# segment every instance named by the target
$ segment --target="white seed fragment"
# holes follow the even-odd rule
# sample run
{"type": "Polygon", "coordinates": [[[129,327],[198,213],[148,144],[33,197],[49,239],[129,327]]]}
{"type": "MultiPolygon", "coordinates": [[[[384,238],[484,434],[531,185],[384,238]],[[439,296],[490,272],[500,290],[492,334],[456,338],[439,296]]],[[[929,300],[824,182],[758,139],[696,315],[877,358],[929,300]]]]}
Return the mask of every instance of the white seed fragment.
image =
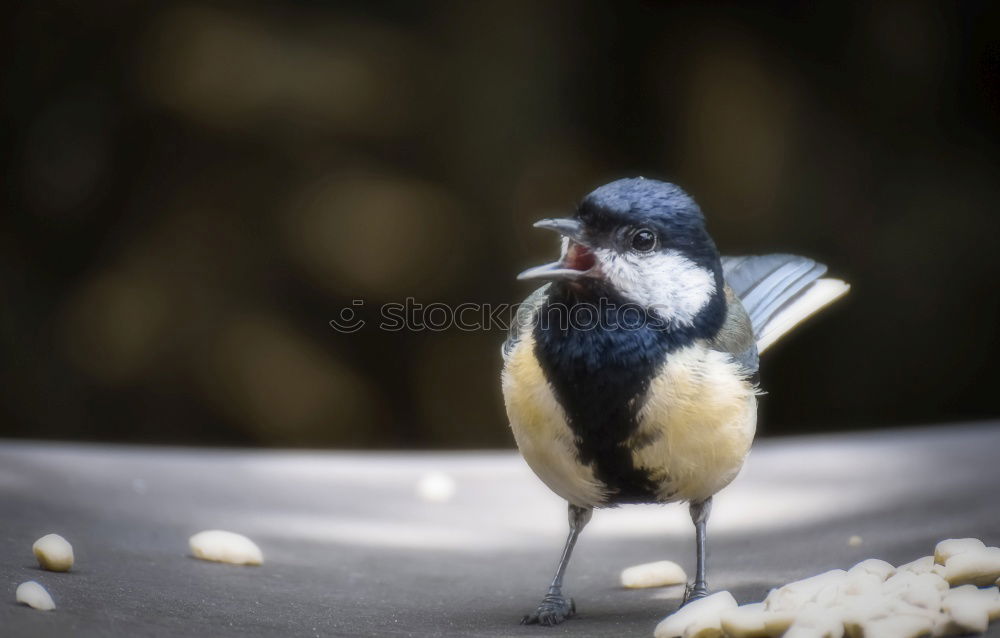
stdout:
{"type": "Polygon", "coordinates": [[[435,471],[426,474],[419,479],[416,488],[418,497],[427,502],[442,503],[450,501],[456,492],[456,483],[452,477],[442,472],[435,471]]]}
{"type": "Polygon", "coordinates": [[[783,635],[784,638],[841,638],[844,634],[844,626],[842,614],[838,609],[831,609],[815,603],[808,603],[797,614],[794,622],[783,635]]]}
{"type": "Polygon", "coordinates": [[[839,585],[845,583],[847,572],[841,569],[835,569],[815,576],[790,583],[771,591],[765,599],[765,608],[770,611],[795,611],[801,608],[829,585],[839,585]]]}
{"type": "Polygon", "coordinates": [[[936,612],[941,609],[942,597],[943,597],[941,589],[933,582],[929,579],[941,579],[933,574],[924,574],[918,576],[901,595],[902,601],[909,605],[936,612]]]}
{"type": "Polygon", "coordinates": [[[936,564],[943,565],[953,556],[964,553],[985,549],[985,545],[981,540],[974,538],[959,538],[957,539],[948,539],[938,542],[935,548],[934,559],[936,564]]]}
{"type": "Polygon", "coordinates": [[[990,547],[981,550],[962,553],[951,556],[944,565],[944,578],[953,586],[958,585],[971,584],[979,586],[990,586],[1000,577],[1000,548],[990,547]]]}
{"type": "Polygon", "coordinates": [[[34,542],[32,549],[34,555],[43,569],[51,571],[64,572],[70,570],[74,563],[74,553],[71,544],[64,538],[57,534],[47,534],[34,542]]]}
{"type": "Polygon", "coordinates": [[[721,591],[701,599],[690,602],[660,622],[655,629],[654,638],[706,638],[710,636],[721,636],[720,615],[725,611],[737,608],[737,603],[731,594],[727,591],[721,591]]]}
{"type": "Polygon", "coordinates": [[[918,575],[918,580],[915,582],[922,582],[929,583],[942,592],[946,592],[950,587],[949,583],[944,578],[938,571],[918,575]]]}
{"type": "Polygon", "coordinates": [[[863,638],[918,638],[930,634],[934,628],[934,621],[924,616],[898,614],[872,620],[863,625],[863,638]]]}
{"type": "Polygon", "coordinates": [[[189,542],[190,549],[194,557],[204,560],[240,565],[261,565],[263,561],[262,552],[256,544],[244,535],[221,530],[206,530],[198,533],[190,537],[189,542]]]}
{"type": "Polygon", "coordinates": [[[862,561],[858,563],[848,570],[848,575],[859,573],[871,574],[877,576],[882,583],[896,573],[896,568],[889,563],[883,560],[873,558],[862,561]]]}
{"type": "Polygon", "coordinates": [[[825,608],[831,607],[842,596],[842,589],[848,584],[846,579],[834,583],[828,584],[818,591],[811,601],[825,608]]]}
{"type": "Polygon", "coordinates": [[[851,535],[848,540],[848,545],[851,547],[860,547],[863,543],[863,538],[858,535],[851,535]]]}
{"type": "Polygon", "coordinates": [[[846,635],[850,638],[863,638],[865,625],[876,619],[886,616],[889,612],[889,601],[878,592],[862,595],[844,597],[839,601],[838,606],[846,635]]]}
{"type": "Polygon", "coordinates": [[[945,615],[940,611],[940,607],[933,609],[925,608],[913,605],[901,600],[896,600],[889,603],[885,616],[916,616],[927,619],[935,625],[944,619],[945,615]]]}
{"type": "Polygon", "coordinates": [[[967,585],[952,589],[945,595],[942,604],[942,609],[947,615],[947,622],[945,630],[949,633],[981,633],[985,632],[989,622],[991,609],[996,606],[994,593],[984,589],[982,594],[979,589],[971,585],[967,585]]]}
{"type": "Polygon", "coordinates": [[[941,575],[944,573],[944,566],[935,564],[933,556],[925,556],[897,567],[897,572],[911,572],[917,574],[932,572],[941,575]]]}
{"type": "Polygon", "coordinates": [[[663,587],[687,583],[687,575],[681,566],[669,560],[664,560],[632,566],[622,570],[620,577],[621,585],[626,588],[642,588],[663,587]]]}
{"type": "Polygon", "coordinates": [[[844,582],[839,587],[838,597],[836,602],[840,603],[858,596],[873,596],[881,593],[883,582],[878,575],[862,571],[856,571],[852,568],[844,582]]]}
{"type": "Polygon", "coordinates": [[[886,580],[883,586],[883,592],[889,595],[896,596],[909,589],[916,581],[918,577],[925,574],[919,574],[909,571],[903,571],[901,570],[886,580]]]}
{"type": "Polygon", "coordinates": [[[790,626],[794,619],[794,615],[780,612],[769,612],[764,609],[763,603],[752,603],[722,612],[720,616],[720,623],[723,634],[729,638],[769,638],[773,636],[780,636],[787,629],[787,625],[776,632],[768,629],[768,622],[771,621],[772,626],[779,620],[778,615],[782,616],[790,626]]]}
{"type": "Polygon", "coordinates": [[[768,611],[765,620],[765,628],[767,635],[775,638],[783,636],[794,622],[796,618],[794,612],[780,611],[768,611]]]}
{"type": "Polygon", "coordinates": [[[35,581],[28,581],[20,584],[17,588],[15,596],[18,603],[24,604],[34,609],[46,611],[56,609],[55,604],[51,596],[42,585],[35,581]]]}
{"type": "Polygon", "coordinates": [[[990,621],[1000,619],[1000,592],[997,587],[979,588],[972,585],[963,585],[949,590],[943,598],[942,609],[947,612],[955,607],[955,605],[977,607],[985,612],[990,621]]]}
{"type": "Polygon", "coordinates": [[[714,625],[714,623],[696,623],[686,629],[683,638],[723,638],[722,630],[714,625]]]}

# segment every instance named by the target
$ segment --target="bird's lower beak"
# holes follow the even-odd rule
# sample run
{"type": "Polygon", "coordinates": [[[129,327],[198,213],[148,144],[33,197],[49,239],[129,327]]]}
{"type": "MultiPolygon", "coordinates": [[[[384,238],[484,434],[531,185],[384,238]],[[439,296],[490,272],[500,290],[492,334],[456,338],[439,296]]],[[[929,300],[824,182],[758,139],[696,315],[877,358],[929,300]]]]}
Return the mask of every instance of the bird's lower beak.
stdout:
{"type": "Polygon", "coordinates": [[[584,244],[582,223],[578,220],[570,218],[566,219],[544,219],[535,223],[534,227],[552,230],[569,239],[567,248],[559,261],[531,268],[519,274],[517,278],[521,280],[538,279],[548,280],[565,279],[576,279],[592,273],[596,262],[594,255],[589,248],[584,244]]]}

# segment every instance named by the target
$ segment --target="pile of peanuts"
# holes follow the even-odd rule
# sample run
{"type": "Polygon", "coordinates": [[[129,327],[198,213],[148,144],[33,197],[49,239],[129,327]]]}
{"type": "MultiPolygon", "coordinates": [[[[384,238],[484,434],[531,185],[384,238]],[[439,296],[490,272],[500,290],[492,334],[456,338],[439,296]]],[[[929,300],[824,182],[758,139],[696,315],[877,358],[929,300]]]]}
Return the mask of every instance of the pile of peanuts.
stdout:
{"type": "Polygon", "coordinates": [[[655,638],[910,638],[984,633],[991,620],[1000,619],[1000,548],[987,546],[977,538],[947,539],[938,543],[933,556],[926,556],[897,567],[878,559],[865,560],[847,570],[836,569],[771,590],[764,601],[740,606],[729,592],[722,591],[686,605],[660,622],[655,631],[655,638]]]}

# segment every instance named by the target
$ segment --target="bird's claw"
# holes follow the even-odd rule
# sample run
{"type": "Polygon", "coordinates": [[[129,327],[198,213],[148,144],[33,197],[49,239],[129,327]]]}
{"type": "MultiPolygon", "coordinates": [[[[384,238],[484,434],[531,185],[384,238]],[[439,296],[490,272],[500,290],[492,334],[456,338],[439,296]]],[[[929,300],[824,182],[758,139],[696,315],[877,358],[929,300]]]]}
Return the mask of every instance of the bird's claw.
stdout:
{"type": "Polygon", "coordinates": [[[545,626],[553,626],[558,624],[575,614],[575,604],[572,598],[567,599],[560,595],[553,594],[549,594],[544,597],[542,602],[533,614],[525,615],[521,621],[521,625],[528,625],[537,624],[545,626]]]}
{"type": "Polygon", "coordinates": [[[707,586],[703,583],[689,583],[686,587],[683,601],[681,607],[696,600],[706,597],[708,594],[707,586]]]}

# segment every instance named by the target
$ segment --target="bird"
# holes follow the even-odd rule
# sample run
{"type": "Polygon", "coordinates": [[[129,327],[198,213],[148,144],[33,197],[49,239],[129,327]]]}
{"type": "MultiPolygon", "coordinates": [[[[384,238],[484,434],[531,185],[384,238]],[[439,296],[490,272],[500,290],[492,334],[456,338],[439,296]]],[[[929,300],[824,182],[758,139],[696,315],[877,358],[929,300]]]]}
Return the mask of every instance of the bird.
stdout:
{"type": "Polygon", "coordinates": [[[674,183],[638,177],[609,182],[584,197],[571,217],[544,219],[533,225],[562,236],[559,260],[523,271],[517,279],[545,283],[519,304],[503,347],[502,389],[508,420],[519,451],[539,480],[568,503],[569,532],[551,583],[536,610],[522,618],[522,624],[557,625],[576,613],[575,601],[563,595],[563,579],[577,539],[596,509],[643,503],[687,503],[695,529],[696,567],[693,581],[686,585],[682,604],[707,596],[707,526],[713,497],[737,476],[750,449],[756,431],[760,354],[802,321],[844,295],[851,287],[842,280],[824,277],[828,267],[809,258],[790,254],[721,257],[707,229],[704,215],[694,199],[674,183]]]}

